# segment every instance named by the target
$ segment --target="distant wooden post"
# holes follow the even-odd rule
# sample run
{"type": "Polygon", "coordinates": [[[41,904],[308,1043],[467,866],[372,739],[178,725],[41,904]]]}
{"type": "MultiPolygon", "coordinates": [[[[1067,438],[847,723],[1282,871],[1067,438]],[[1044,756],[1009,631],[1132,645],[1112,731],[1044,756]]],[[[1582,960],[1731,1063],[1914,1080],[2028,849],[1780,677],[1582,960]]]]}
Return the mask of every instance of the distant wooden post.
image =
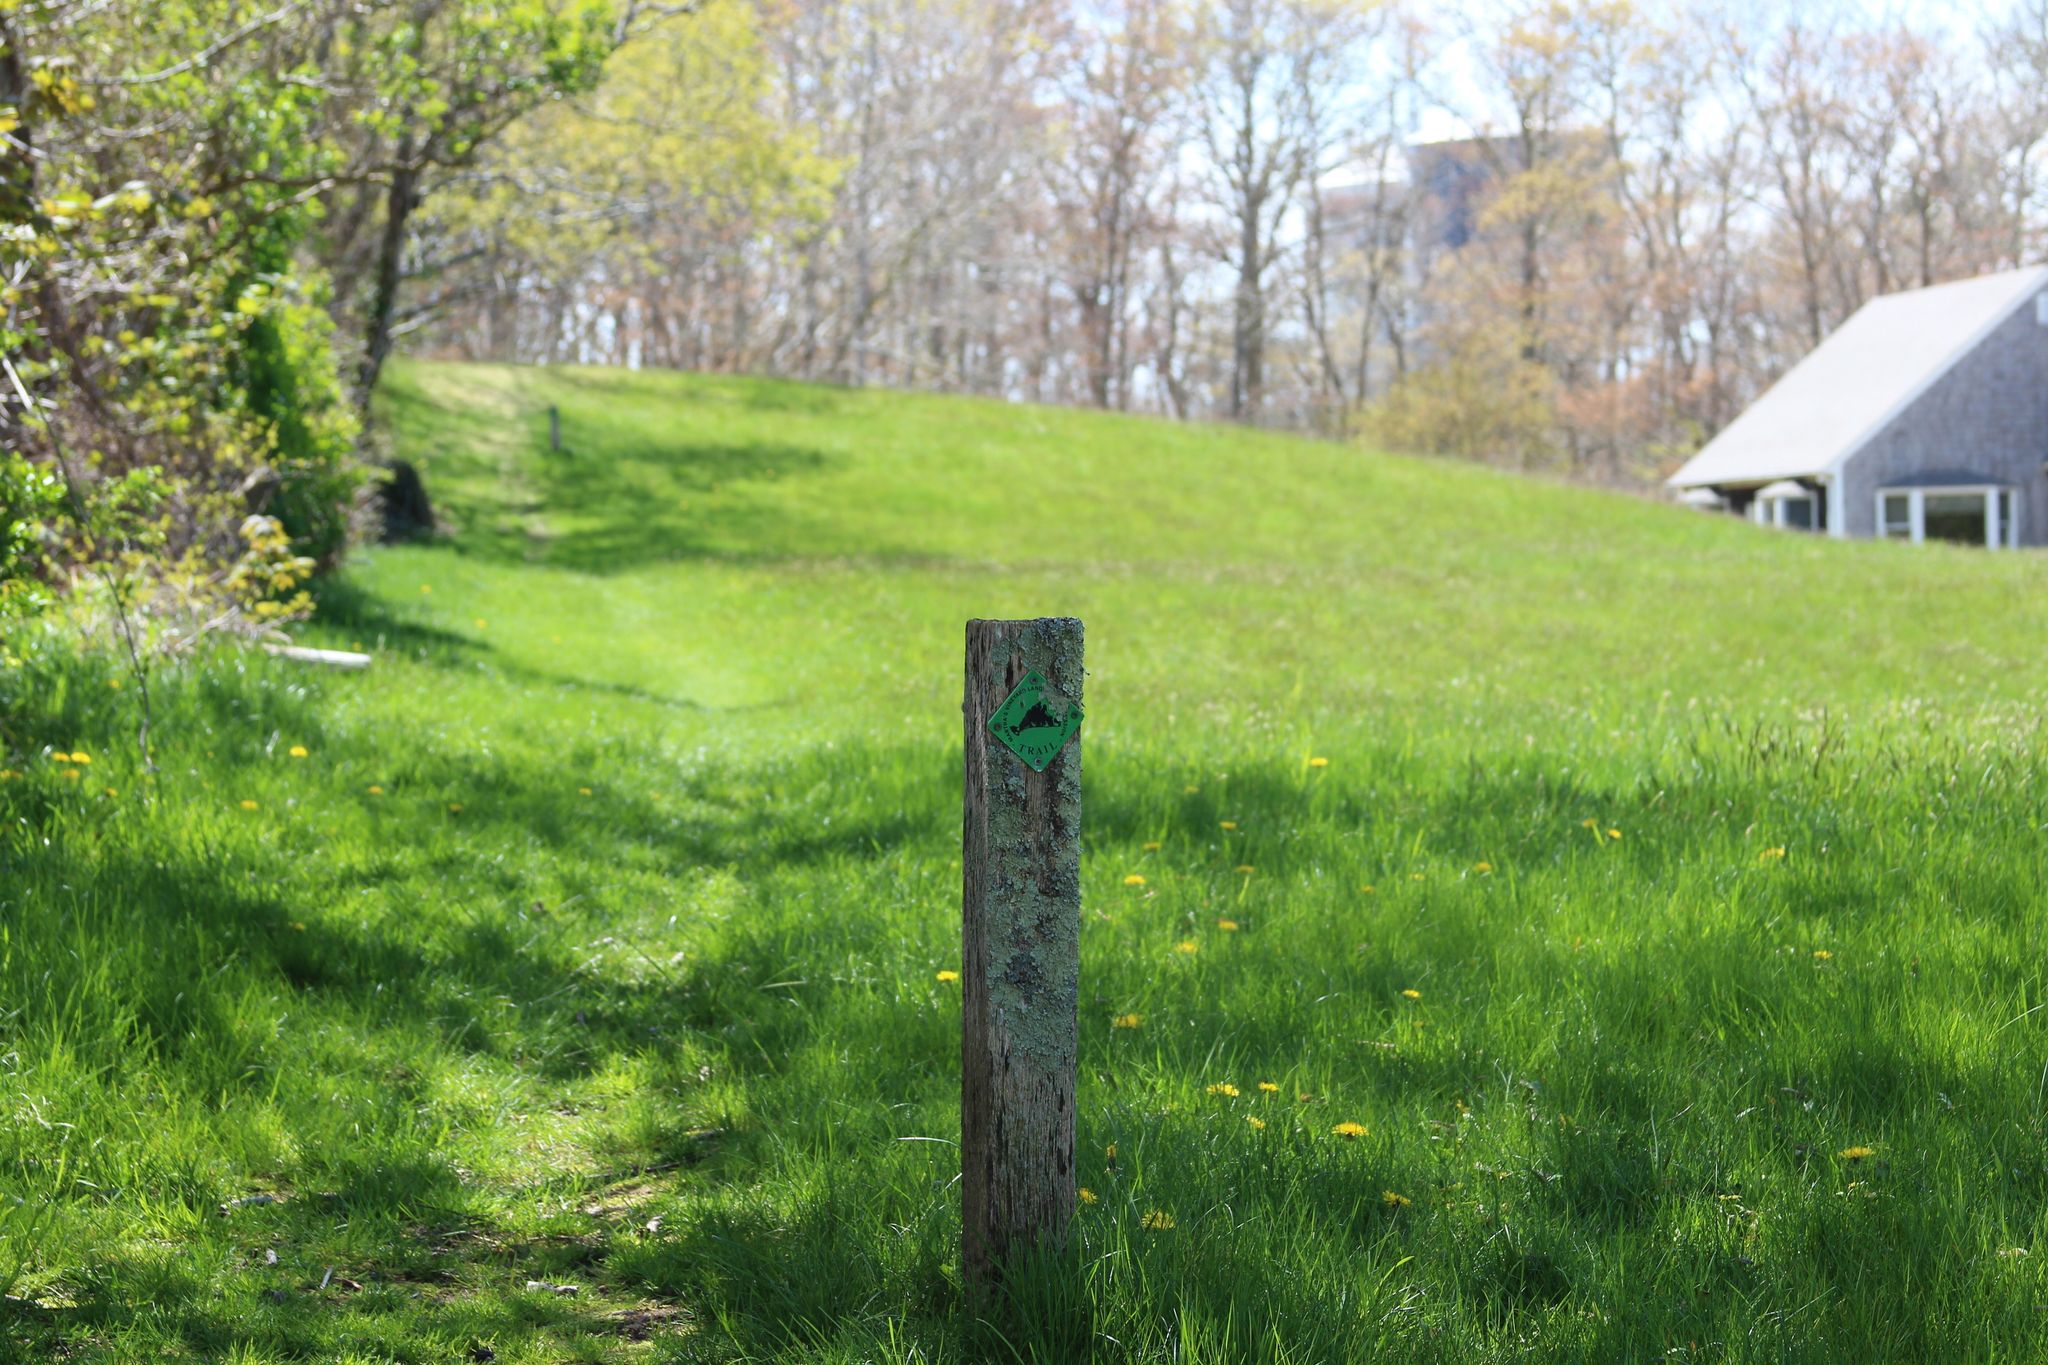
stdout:
{"type": "Polygon", "coordinates": [[[970,1286],[984,1290],[1000,1280],[1003,1262],[1014,1248],[1060,1245],[1073,1216],[1079,942],[1080,725],[1083,676],[1083,624],[1076,618],[1045,618],[1022,621],[968,621],[966,631],[963,959],[962,1140],[963,1264],[970,1286]]]}
{"type": "Polygon", "coordinates": [[[551,452],[559,454],[562,448],[561,435],[561,423],[559,407],[555,405],[551,405],[548,410],[550,441],[551,452]]]}

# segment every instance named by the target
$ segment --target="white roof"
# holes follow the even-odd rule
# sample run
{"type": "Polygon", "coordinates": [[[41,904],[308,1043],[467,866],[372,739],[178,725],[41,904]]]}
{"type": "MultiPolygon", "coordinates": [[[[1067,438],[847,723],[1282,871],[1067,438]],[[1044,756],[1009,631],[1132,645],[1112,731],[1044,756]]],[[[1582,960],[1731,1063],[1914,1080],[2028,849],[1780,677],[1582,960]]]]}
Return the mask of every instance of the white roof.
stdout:
{"type": "Polygon", "coordinates": [[[1873,436],[2005,320],[2048,286],[2048,265],[1994,274],[1880,297],[1865,304],[1704,447],[1669,480],[1672,485],[1743,484],[1829,472],[1873,436]]]}

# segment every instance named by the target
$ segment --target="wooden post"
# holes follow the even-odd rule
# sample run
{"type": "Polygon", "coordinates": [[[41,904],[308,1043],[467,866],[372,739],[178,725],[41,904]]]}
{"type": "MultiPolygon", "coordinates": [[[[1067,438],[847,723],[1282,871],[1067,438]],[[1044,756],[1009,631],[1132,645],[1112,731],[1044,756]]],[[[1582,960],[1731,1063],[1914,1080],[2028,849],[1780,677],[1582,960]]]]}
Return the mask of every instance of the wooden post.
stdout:
{"type": "Polygon", "coordinates": [[[560,453],[562,448],[561,437],[561,424],[559,406],[551,405],[548,410],[551,452],[560,453]]]}
{"type": "Polygon", "coordinates": [[[1064,703],[1081,704],[1083,677],[1083,624],[1076,618],[1043,618],[1023,621],[968,621],[966,631],[963,959],[962,1137],[963,1265],[970,1287],[985,1291],[1001,1278],[1003,1262],[1013,1249],[1062,1244],[1075,1208],[1075,1098],[1078,1033],[1080,769],[1079,735],[1069,738],[1037,772],[992,733],[989,722],[1020,682],[1034,671],[1045,679],[1047,703],[1064,716],[1064,703]]]}

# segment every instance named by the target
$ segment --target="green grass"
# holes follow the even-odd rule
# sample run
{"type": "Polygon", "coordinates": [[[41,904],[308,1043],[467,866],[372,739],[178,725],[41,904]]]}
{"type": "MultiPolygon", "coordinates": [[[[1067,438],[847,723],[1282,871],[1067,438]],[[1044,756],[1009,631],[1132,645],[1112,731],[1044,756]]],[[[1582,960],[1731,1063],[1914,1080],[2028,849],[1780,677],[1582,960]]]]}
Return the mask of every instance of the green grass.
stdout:
{"type": "Polygon", "coordinates": [[[734,379],[404,365],[382,395],[385,423],[456,529],[434,545],[363,551],[304,638],[379,655],[359,676],[218,651],[158,678],[159,776],[138,773],[111,664],[41,639],[1,687],[0,934],[0,1355],[85,1361],[1582,1361],[2035,1361],[2048,1354],[2048,1015],[2041,930],[2048,901],[2048,600],[2041,557],[1799,539],[1624,499],[1229,429],[734,379]],[[1089,626],[1080,1130],[1086,1205],[1068,1254],[1018,1270],[1010,1300],[971,1312],[958,1282],[957,1150],[958,960],[959,669],[964,618],[1077,613],[1089,626]],[[547,404],[561,405],[568,451],[546,453],[547,404]]]}

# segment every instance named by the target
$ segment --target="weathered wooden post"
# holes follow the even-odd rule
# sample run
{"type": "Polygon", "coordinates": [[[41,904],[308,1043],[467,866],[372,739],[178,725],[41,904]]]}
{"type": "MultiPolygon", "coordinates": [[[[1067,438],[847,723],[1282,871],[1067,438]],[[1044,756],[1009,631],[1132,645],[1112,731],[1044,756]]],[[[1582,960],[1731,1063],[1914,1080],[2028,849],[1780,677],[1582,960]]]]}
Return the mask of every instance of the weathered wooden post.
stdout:
{"type": "Polygon", "coordinates": [[[1073,1215],[1079,927],[1080,744],[1073,739],[1082,717],[1083,625],[1077,618],[1045,618],[1021,621],[970,620],[966,626],[962,1108],[963,1265],[971,1289],[986,1290],[1001,1278],[1003,1262],[1013,1249],[1062,1243],[1073,1215]]]}

